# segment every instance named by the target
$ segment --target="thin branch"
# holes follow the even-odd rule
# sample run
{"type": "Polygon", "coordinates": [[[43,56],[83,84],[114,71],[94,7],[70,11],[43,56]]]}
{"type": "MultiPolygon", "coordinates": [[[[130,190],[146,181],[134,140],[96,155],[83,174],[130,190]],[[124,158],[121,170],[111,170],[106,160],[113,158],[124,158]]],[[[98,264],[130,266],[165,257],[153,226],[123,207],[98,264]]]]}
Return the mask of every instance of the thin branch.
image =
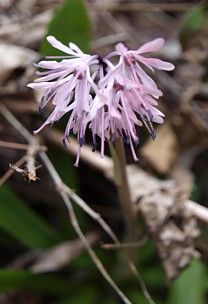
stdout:
{"type": "MultiPolygon", "coordinates": [[[[96,221],[98,222],[98,223],[109,236],[110,236],[117,246],[122,246],[122,245],[119,240],[115,234],[105,221],[102,218],[99,213],[97,213],[92,209],[75,193],[66,185],[64,184],[60,184],[60,187],[64,187],[65,192],[69,195],[70,199],[71,197],[75,203],[80,207],[92,218],[96,221]]],[[[154,304],[154,302],[151,297],[141,276],[136,268],[134,264],[129,257],[126,251],[124,251],[124,256],[130,269],[139,283],[143,293],[146,298],[150,304],[154,304]]]]}
{"type": "Polygon", "coordinates": [[[73,191],[66,185],[62,183],[61,187],[78,206],[87,214],[98,223],[107,234],[107,235],[111,237],[111,238],[114,242],[119,244],[120,242],[119,240],[108,224],[103,220],[100,214],[96,212],[91,208],[73,191]]]}
{"type": "Polygon", "coordinates": [[[113,244],[101,244],[101,248],[108,250],[114,250],[123,249],[136,248],[141,247],[145,245],[149,238],[150,237],[145,236],[145,237],[140,240],[141,241],[130,243],[125,243],[117,244],[119,243],[113,244]]]}
{"type": "MultiPolygon", "coordinates": [[[[21,150],[27,150],[32,146],[27,144],[22,144],[13,142],[9,142],[0,140],[0,147],[3,148],[7,148],[21,150]]],[[[47,147],[45,146],[37,146],[36,149],[42,151],[47,151],[47,147]]]]}
{"type": "Polygon", "coordinates": [[[30,145],[34,146],[34,148],[39,147],[39,143],[37,141],[30,133],[13,115],[1,102],[0,106],[0,110],[2,114],[6,119],[14,128],[15,129],[28,141],[30,145]]]}
{"type": "Polygon", "coordinates": [[[119,288],[112,279],[104,267],[100,260],[92,249],[90,245],[81,230],[75,214],[71,203],[66,193],[65,192],[61,192],[60,194],[68,209],[69,214],[71,221],[72,224],[76,232],[82,241],[86,248],[93,261],[103,276],[106,280],[112,287],[117,293],[123,301],[124,303],[128,304],[132,304],[131,302],[119,288]]]}

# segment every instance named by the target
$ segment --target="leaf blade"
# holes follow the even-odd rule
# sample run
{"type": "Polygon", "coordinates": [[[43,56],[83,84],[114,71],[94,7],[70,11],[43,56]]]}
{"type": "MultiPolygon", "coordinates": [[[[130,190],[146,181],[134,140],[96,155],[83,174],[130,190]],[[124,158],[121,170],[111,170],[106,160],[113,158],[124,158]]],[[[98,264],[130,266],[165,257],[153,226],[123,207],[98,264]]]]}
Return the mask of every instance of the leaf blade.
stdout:
{"type": "Polygon", "coordinates": [[[32,248],[48,248],[54,245],[63,240],[62,236],[52,227],[39,215],[34,211],[23,203],[6,185],[2,185],[0,193],[0,228],[2,229],[11,235],[22,244],[27,247],[32,248]]]}

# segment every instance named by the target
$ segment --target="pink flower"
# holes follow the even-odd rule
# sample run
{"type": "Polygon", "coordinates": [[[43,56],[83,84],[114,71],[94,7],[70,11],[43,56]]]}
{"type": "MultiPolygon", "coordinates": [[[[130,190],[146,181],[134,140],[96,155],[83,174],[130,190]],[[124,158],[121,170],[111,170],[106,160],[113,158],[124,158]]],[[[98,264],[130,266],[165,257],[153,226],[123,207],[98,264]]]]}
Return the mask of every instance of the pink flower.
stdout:
{"type": "Polygon", "coordinates": [[[153,67],[158,69],[169,70],[173,70],[174,66],[170,63],[154,58],[146,58],[141,55],[146,52],[150,52],[156,51],[163,45],[164,41],[161,37],[149,43],[145,44],[136,51],[129,50],[120,42],[116,47],[116,51],[109,54],[103,61],[108,68],[106,76],[101,78],[98,84],[103,93],[106,97],[105,101],[97,99],[92,104],[88,117],[91,121],[92,131],[100,136],[107,139],[115,137],[115,132],[124,138],[126,142],[130,144],[131,149],[134,159],[138,160],[135,152],[133,142],[138,145],[139,139],[135,125],[141,126],[144,124],[154,140],[156,135],[152,122],[163,123],[164,114],[155,107],[159,103],[154,99],[158,99],[162,94],[154,81],[144,70],[139,63],[141,63],[149,68],[153,72],[153,67]],[[109,59],[114,56],[119,56],[119,61],[117,65],[113,66],[109,59]],[[98,117],[100,117],[101,124],[98,124],[98,117]],[[95,129],[94,125],[99,126],[95,129]],[[138,114],[140,119],[138,119],[138,114]]]}
{"type": "Polygon", "coordinates": [[[89,111],[89,107],[92,97],[90,92],[91,88],[95,91],[98,91],[97,87],[93,80],[96,76],[98,71],[96,69],[91,75],[90,66],[93,65],[97,65],[98,63],[97,55],[92,56],[84,53],[74,44],[70,42],[69,47],[64,45],[53,37],[48,35],[47,39],[50,44],[56,48],[68,54],[70,56],[48,56],[44,59],[62,59],[62,61],[58,62],[54,60],[50,61],[42,61],[37,64],[38,69],[39,68],[47,69],[47,71],[37,72],[40,77],[33,83],[28,84],[28,86],[36,90],[42,90],[44,93],[40,101],[40,109],[42,110],[50,100],[54,106],[54,109],[43,125],[38,130],[34,131],[35,134],[42,130],[47,125],[59,120],[62,116],[69,112],[70,112],[69,120],[65,131],[64,142],[69,136],[71,129],[77,134],[79,144],[81,147],[84,142],[85,128],[86,130],[85,118],[89,111]]]}
{"type": "Polygon", "coordinates": [[[55,108],[42,126],[33,133],[37,133],[41,130],[48,124],[52,124],[68,112],[69,114],[69,119],[67,124],[63,141],[64,145],[72,130],[77,134],[78,146],[78,153],[75,165],[78,165],[79,161],[81,148],[85,141],[85,133],[88,126],[91,130],[93,139],[93,150],[95,150],[97,145],[96,137],[101,137],[101,156],[104,156],[104,147],[105,141],[114,141],[115,136],[121,136],[130,146],[134,159],[138,160],[134,148],[134,143],[138,145],[139,139],[136,126],[141,126],[144,124],[153,138],[155,138],[155,132],[152,122],[162,123],[164,114],[157,109],[157,100],[162,94],[155,82],[144,70],[141,65],[146,66],[152,72],[154,68],[171,71],[175,67],[170,63],[162,61],[156,58],[148,58],[143,56],[144,53],[157,51],[163,44],[164,40],[160,38],[145,44],[136,51],[128,50],[121,42],[116,46],[116,50],[108,55],[106,58],[102,58],[97,55],[91,55],[85,54],[74,44],[70,42],[69,47],[64,45],[50,35],[47,39],[50,44],[56,48],[66,53],[68,55],[55,57],[49,56],[37,64],[37,68],[42,68],[48,71],[36,72],[40,77],[33,83],[27,85],[36,90],[42,90],[44,93],[40,101],[40,108],[43,109],[50,100],[55,108]],[[119,60],[117,64],[113,65],[110,59],[115,56],[119,56],[119,60]],[[59,62],[55,61],[54,59],[63,59],[59,62]]]}

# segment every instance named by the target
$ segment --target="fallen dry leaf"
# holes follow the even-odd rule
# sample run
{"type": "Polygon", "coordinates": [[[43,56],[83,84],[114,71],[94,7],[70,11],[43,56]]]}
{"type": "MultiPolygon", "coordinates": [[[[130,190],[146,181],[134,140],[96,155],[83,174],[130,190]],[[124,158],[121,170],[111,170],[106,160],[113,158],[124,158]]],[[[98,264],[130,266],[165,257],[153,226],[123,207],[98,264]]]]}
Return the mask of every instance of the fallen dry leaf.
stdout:
{"type": "MultiPolygon", "coordinates": [[[[41,253],[35,263],[32,265],[31,270],[36,273],[38,273],[56,271],[62,268],[80,255],[85,249],[85,247],[80,239],[78,239],[73,241],[62,243],[52,248],[45,252],[41,253]]],[[[95,232],[87,233],[86,237],[91,245],[96,243],[99,239],[100,238],[99,233],[95,232]]]]}
{"type": "Polygon", "coordinates": [[[153,168],[155,171],[161,174],[167,174],[170,170],[178,156],[178,149],[177,138],[173,130],[168,122],[165,123],[165,124],[158,127],[157,130],[157,139],[153,142],[151,138],[148,141],[141,150],[141,154],[153,168]]]}
{"type": "Polygon", "coordinates": [[[1,65],[0,74],[0,85],[3,85],[5,81],[9,78],[13,71],[20,68],[22,69],[27,68],[27,67],[32,65],[32,63],[38,58],[37,53],[29,49],[23,47],[1,43],[0,44],[0,61],[1,65]]]}

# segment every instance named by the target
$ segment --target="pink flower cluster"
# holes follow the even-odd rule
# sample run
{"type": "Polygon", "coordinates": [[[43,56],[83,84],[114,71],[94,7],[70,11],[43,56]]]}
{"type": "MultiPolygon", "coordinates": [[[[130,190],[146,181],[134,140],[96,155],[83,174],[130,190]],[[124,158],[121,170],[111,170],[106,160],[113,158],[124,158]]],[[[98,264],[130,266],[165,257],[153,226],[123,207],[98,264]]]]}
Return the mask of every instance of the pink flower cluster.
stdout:
{"type": "Polygon", "coordinates": [[[48,56],[38,63],[37,67],[45,70],[37,73],[40,77],[33,82],[27,85],[36,90],[42,90],[44,93],[40,101],[40,109],[43,109],[50,100],[54,107],[51,114],[40,128],[33,133],[37,133],[47,125],[52,124],[67,113],[69,113],[69,117],[63,141],[65,145],[72,130],[77,135],[78,145],[77,159],[74,165],[78,166],[81,149],[85,141],[85,135],[87,127],[91,129],[93,142],[93,151],[97,146],[97,137],[101,138],[101,156],[104,156],[104,145],[105,141],[114,141],[116,136],[120,136],[130,145],[133,157],[138,160],[133,146],[139,142],[139,138],[136,126],[140,126],[145,125],[153,139],[156,137],[152,122],[163,123],[164,114],[156,108],[157,104],[157,100],[162,94],[154,81],[145,71],[141,66],[145,66],[153,72],[154,68],[164,70],[170,71],[174,69],[174,65],[156,58],[148,58],[143,56],[145,53],[158,51],[164,43],[163,39],[159,38],[145,44],[135,51],[129,50],[121,43],[115,46],[115,51],[103,58],[97,55],[91,55],[83,53],[74,43],[69,43],[69,46],[65,46],[53,36],[48,36],[47,39],[51,45],[67,54],[64,56],[48,56]],[[112,64],[112,58],[118,57],[118,64],[112,64]],[[61,59],[61,62],[54,59],[61,59]]]}

